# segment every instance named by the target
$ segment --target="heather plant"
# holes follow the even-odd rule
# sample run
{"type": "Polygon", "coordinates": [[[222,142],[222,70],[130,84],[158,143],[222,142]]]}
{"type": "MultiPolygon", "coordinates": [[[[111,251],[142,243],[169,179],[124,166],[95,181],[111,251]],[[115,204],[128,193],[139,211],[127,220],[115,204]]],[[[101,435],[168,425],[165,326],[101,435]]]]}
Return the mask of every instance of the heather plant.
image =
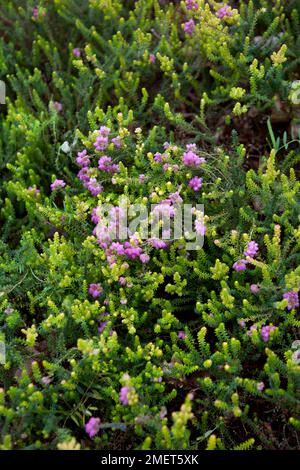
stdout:
{"type": "MultiPolygon", "coordinates": [[[[22,284],[14,285],[15,270],[4,256],[2,265],[6,280],[2,308],[10,311],[2,317],[16,347],[9,352],[7,368],[20,367],[20,384],[44,401],[39,405],[47,408],[47,396],[56,403],[57,413],[43,414],[46,420],[37,431],[39,445],[48,440],[63,414],[76,434],[84,431],[84,424],[90,417],[100,419],[93,441],[104,448],[109,445],[116,430],[126,435],[131,427],[144,448],[178,448],[191,446],[190,431],[180,425],[176,432],[176,420],[191,421],[195,433],[202,419],[201,436],[195,439],[210,447],[222,448],[242,443],[229,434],[225,423],[240,421],[248,431],[243,441],[260,442],[260,409],[252,415],[251,404],[258,396],[271,408],[282,406],[283,415],[290,410],[289,420],[296,423],[297,366],[292,359],[292,346],[299,323],[295,317],[299,282],[297,263],[298,212],[297,208],[299,187],[292,169],[288,177],[277,169],[273,150],[258,174],[251,170],[233,181],[245,152],[241,145],[231,158],[219,148],[218,154],[201,156],[193,144],[186,144],[192,151],[169,143],[164,145],[155,128],[145,138],[140,128],[129,131],[131,113],[126,117],[117,112],[118,127],[113,128],[112,119],[99,110],[89,120],[98,128],[97,118],[105,125],[85,136],[78,130],[79,157],[73,156],[82,166],[83,146],[87,150],[91,166],[83,166],[74,187],[67,183],[52,185],[51,197],[21,184],[20,167],[26,182],[26,171],[21,162],[9,166],[13,176],[7,184],[7,191],[22,201],[37,227],[44,227],[44,234],[34,228],[24,233],[20,248],[14,254],[16,261],[21,255],[22,284]],[[137,232],[128,248],[116,242],[107,247],[101,233],[97,237],[90,219],[97,223],[97,208],[103,199],[118,202],[118,194],[126,194],[131,202],[152,199],[158,206],[171,195],[189,202],[205,202],[206,243],[200,251],[187,252],[183,240],[158,245],[140,240],[137,232]],[[179,395],[189,400],[179,413],[173,415],[174,425],[169,430],[166,419],[170,405],[179,395]],[[103,151],[97,149],[103,133],[110,135],[107,144],[115,168],[103,167],[103,151]],[[86,181],[79,181],[83,169],[90,169],[91,177],[103,185],[102,191],[94,193],[86,181]],[[5,292],[13,291],[19,305],[29,305],[28,321],[11,304],[5,292]],[[18,348],[32,350],[27,366],[19,364],[18,348]],[[197,173],[202,177],[201,191],[188,185],[197,173]],[[199,166],[188,167],[193,154],[199,166]],[[223,175],[217,183],[214,176],[217,170],[223,175]],[[38,394],[46,384],[47,394],[38,394]],[[92,167],[95,160],[102,169],[92,167]]],[[[28,404],[24,403],[25,427],[35,423],[28,404]]],[[[272,447],[272,438],[263,436],[261,443],[272,447]]],[[[19,394],[13,386],[10,393],[19,402],[19,394]]],[[[11,216],[10,204],[3,211],[6,217],[11,216]]],[[[13,422],[15,416],[12,404],[10,411],[13,422]]]]}
{"type": "Polygon", "coordinates": [[[1,8],[2,18],[0,22],[2,79],[7,83],[7,108],[2,111],[0,138],[1,145],[0,340],[6,342],[6,361],[0,368],[0,449],[237,449],[297,449],[299,445],[299,285],[299,158],[297,80],[299,76],[298,50],[299,10],[297,2],[266,1],[221,3],[213,1],[160,2],[156,0],[132,2],[91,0],[80,4],[71,0],[47,2],[11,1],[1,8]],[[249,146],[240,142],[238,125],[253,111],[263,117],[265,146],[256,165],[251,159],[249,146]],[[191,248],[188,234],[174,237],[175,219],[185,204],[190,210],[193,234],[205,242],[191,248]],[[131,223],[124,239],[116,237],[101,210],[109,205],[109,224],[119,228],[125,210],[131,223]],[[285,133],[278,136],[270,121],[276,122],[280,110],[285,133]],[[217,114],[229,133],[220,138],[214,124],[217,114]],[[136,210],[145,211],[150,217],[135,225],[136,210]],[[143,235],[152,228],[155,219],[160,235],[143,235]],[[15,38],[8,31],[15,24],[15,38]]]}

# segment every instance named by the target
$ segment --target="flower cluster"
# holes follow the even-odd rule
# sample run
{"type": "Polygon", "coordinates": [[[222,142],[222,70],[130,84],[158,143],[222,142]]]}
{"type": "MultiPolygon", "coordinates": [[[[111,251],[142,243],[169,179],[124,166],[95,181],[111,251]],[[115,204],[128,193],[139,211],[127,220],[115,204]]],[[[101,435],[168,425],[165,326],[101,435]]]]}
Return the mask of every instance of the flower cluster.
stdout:
{"type": "Polygon", "coordinates": [[[91,417],[87,423],[85,427],[86,432],[89,436],[91,438],[95,437],[98,433],[100,428],[100,418],[91,417]]]}
{"type": "MultiPolygon", "coordinates": [[[[243,254],[247,257],[254,258],[256,255],[259,249],[258,244],[254,241],[250,241],[247,246],[243,254]]],[[[241,259],[234,263],[233,268],[236,271],[243,271],[247,269],[248,260],[246,259],[241,259]]]]}
{"type": "Polygon", "coordinates": [[[225,17],[231,17],[233,14],[231,8],[226,4],[220,8],[216,13],[219,18],[223,19],[225,17]]]}
{"type": "MultiPolygon", "coordinates": [[[[85,188],[87,188],[93,196],[98,196],[103,190],[103,184],[98,180],[103,172],[112,175],[119,172],[119,165],[113,162],[112,157],[103,154],[98,160],[98,167],[90,166],[93,160],[94,161],[96,157],[95,155],[90,156],[85,148],[77,154],[76,162],[81,168],[78,174],[78,178],[83,182],[85,188]]],[[[96,139],[93,145],[94,145],[95,151],[102,153],[108,148],[109,142],[109,136],[111,129],[105,126],[101,126],[97,133],[96,139]]],[[[110,139],[114,149],[120,149],[122,144],[121,141],[120,136],[110,139]]]]}
{"type": "Polygon", "coordinates": [[[287,308],[288,310],[292,310],[298,307],[299,307],[299,299],[298,290],[297,292],[293,291],[289,292],[287,292],[283,294],[283,299],[287,300],[288,302],[287,308]]]}

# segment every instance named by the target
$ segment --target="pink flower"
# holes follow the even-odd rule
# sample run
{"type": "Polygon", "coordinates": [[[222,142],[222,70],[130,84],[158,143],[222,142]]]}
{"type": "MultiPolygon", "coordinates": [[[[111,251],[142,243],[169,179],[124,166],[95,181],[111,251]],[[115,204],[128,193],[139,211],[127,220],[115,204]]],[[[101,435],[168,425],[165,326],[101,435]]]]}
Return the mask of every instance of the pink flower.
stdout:
{"type": "Polygon", "coordinates": [[[113,242],[110,247],[110,251],[114,252],[118,255],[121,256],[125,254],[125,250],[123,245],[121,243],[117,242],[113,242]]]}
{"type": "Polygon", "coordinates": [[[98,162],[98,167],[101,171],[105,171],[109,173],[114,173],[119,172],[119,165],[115,164],[112,164],[112,158],[105,155],[100,158],[98,162]]]}
{"type": "Polygon", "coordinates": [[[109,166],[107,170],[110,173],[118,173],[120,170],[120,168],[118,164],[113,164],[109,166]]]}
{"type": "Polygon", "coordinates": [[[78,173],[77,176],[80,180],[84,182],[88,182],[92,173],[92,169],[87,167],[83,167],[78,173]]]}
{"type": "Polygon", "coordinates": [[[157,152],[154,154],[154,161],[159,163],[163,161],[162,160],[163,158],[161,153],[157,152]]]}
{"type": "Polygon", "coordinates": [[[155,54],[150,54],[149,59],[151,63],[155,63],[156,59],[156,58],[155,54]]]}
{"type": "Polygon", "coordinates": [[[199,191],[202,186],[202,182],[203,182],[202,178],[195,176],[189,181],[188,186],[196,192],[199,191]]]}
{"type": "Polygon", "coordinates": [[[121,276],[118,281],[121,286],[125,286],[127,282],[125,277],[121,276]]]}
{"type": "Polygon", "coordinates": [[[254,241],[250,241],[248,244],[246,249],[244,253],[245,256],[250,256],[248,257],[254,258],[257,253],[259,248],[257,243],[254,241]]]}
{"type": "Polygon", "coordinates": [[[247,260],[240,260],[235,263],[234,262],[233,269],[238,272],[240,271],[243,271],[247,269],[247,260]]]}
{"type": "Polygon", "coordinates": [[[98,224],[100,220],[100,218],[97,212],[98,212],[96,207],[92,209],[91,219],[94,224],[98,224]]]}
{"type": "Polygon", "coordinates": [[[101,126],[98,132],[100,133],[98,134],[104,137],[108,137],[109,133],[110,135],[111,129],[105,126],[101,126]]]}
{"type": "Polygon", "coordinates": [[[179,331],[177,336],[179,340],[180,339],[184,339],[186,337],[186,333],[183,331],[179,331]]]}
{"type": "Polygon", "coordinates": [[[257,384],[257,390],[261,392],[264,390],[265,386],[264,382],[261,382],[257,384]]]}
{"type": "Polygon", "coordinates": [[[263,326],[261,330],[261,335],[264,342],[268,342],[269,340],[270,334],[273,330],[274,332],[276,328],[275,326],[271,326],[267,325],[269,326],[263,326]]]}
{"type": "Polygon", "coordinates": [[[121,139],[118,135],[117,137],[111,139],[111,141],[114,145],[117,148],[121,148],[122,144],[121,139]]]}
{"type": "Polygon", "coordinates": [[[101,422],[100,418],[91,417],[87,424],[86,423],[85,430],[87,434],[88,434],[90,438],[92,438],[99,432],[100,428],[100,422],[101,422]]]}
{"type": "Polygon", "coordinates": [[[287,309],[289,310],[292,310],[298,307],[299,307],[299,301],[298,292],[292,291],[288,292],[283,294],[283,299],[289,300],[288,301],[287,309]]]}
{"type": "Polygon", "coordinates": [[[206,161],[204,158],[200,157],[192,151],[190,150],[186,152],[185,152],[182,160],[184,165],[190,167],[198,167],[206,161]]]}
{"type": "Polygon", "coordinates": [[[97,196],[99,194],[103,191],[103,186],[99,183],[97,182],[96,178],[91,178],[87,183],[87,188],[93,196],[97,196]]]}
{"type": "Polygon", "coordinates": [[[78,152],[76,160],[77,164],[81,167],[86,167],[90,164],[90,160],[86,150],[81,151],[83,152],[78,152]]]}
{"type": "Polygon", "coordinates": [[[91,283],[93,284],[90,284],[88,291],[90,295],[94,298],[97,298],[101,296],[103,292],[103,289],[101,285],[99,284],[91,283]]]}
{"type": "Polygon", "coordinates": [[[183,26],[184,32],[190,36],[192,36],[194,32],[195,28],[195,24],[193,20],[193,19],[188,20],[190,21],[185,22],[183,26]]]}
{"type": "Polygon", "coordinates": [[[192,144],[187,144],[186,146],[186,150],[189,151],[196,152],[197,150],[197,145],[194,143],[190,143],[192,144]]]}
{"type": "Polygon", "coordinates": [[[36,17],[37,19],[39,12],[38,7],[33,7],[32,9],[32,13],[35,19],[36,17]]]}
{"type": "Polygon", "coordinates": [[[50,186],[52,191],[53,191],[59,188],[64,188],[66,185],[67,184],[63,181],[65,180],[57,179],[50,185],[52,186],[50,186]]]}
{"type": "Polygon", "coordinates": [[[174,217],[175,213],[175,210],[170,200],[167,199],[162,201],[153,208],[153,215],[157,215],[155,216],[161,215],[170,217],[174,217]]]}
{"type": "Polygon", "coordinates": [[[128,258],[132,259],[139,258],[142,252],[142,250],[141,248],[136,246],[132,246],[129,242],[125,242],[125,254],[126,254],[128,258]]]}
{"type": "Polygon", "coordinates": [[[195,223],[195,229],[198,235],[199,234],[200,236],[204,236],[206,232],[206,228],[203,221],[201,220],[196,220],[195,223]]]}
{"type": "Polygon", "coordinates": [[[108,171],[108,169],[110,166],[112,161],[111,157],[105,156],[103,156],[99,159],[98,164],[98,168],[103,171],[108,171]]]}
{"type": "Polygon", "coordinates": [[[227,4],[224,5],[224,6],[220,8],[216,14],[216,16],[222,19],[223,18],[227,16],[227,17],[231,17],[233,13],[232,12],[227,4]]]}
{"type": "Polygon", "coordinates": [[[188,10],[192,10],[193,9],[197,10],[199,7],[199,5],[194,1],[196,0],[186,0],[186,5],[188,10]]]}
{"type": "Polygon", "coordinates": [[[42,382],[44,385],[48,385],[52,382],[52,378],[48,376],[44,376],[43,378],[42,376],[42,382]]]}
{"type": "Polygon", "coordinates": [[[119,396],[120,400],[120,401],[123,405],[127,405],[129,404],[128,399],[128,393],[130,392],[130,388],[127,386],[125,386],[121,388],[119,396]]]}
{"type": "Polygon", "coordinates": [[[54,108],[56,112],[60,113],[61,112],[63,108],[62,103],[61,103],[57,101],[56,100],[53,104],[53,108],[54,108]]]}
{"type": "Polygon", "coordinates": [[[81,52],[79,48],[74,48],[72,52],[75,57],[79,58],[81,56],[81,52]]]}
{"type": "Polygon", "coordinates": [[[140,183],[144,183],[146,179],[145,175],[144,174],[140,174],[139,177],[139,181],[140,183]]]}
{"type": "Polygon", "coordinates": [[[168,247],[168,245],[165,241],[155,238],[153,238],[149,240],[149,244],[155,248],[158,249],[164,249],[168,247]]]}
{"type": "Polygon", "coordinates": [[[108,145],[108,137],[107,137],[103,135],[99,135],[96,139],[94,146],[97,151],[102,151],[106,150],[106,149],[108,145]]]}
{"type": "Polygon", "coordinates": [[[259,291],[259,286],[255,284],[253,284],[250,286],[250,290],[253,294],[257,294],[259,291]]]}
{"type": "Polygon", "coordinates": [[[43,10],[42,9],[40,13],[39,7],[33,7],[32,10],[32,14],[35,19],[39,19],[38,18],[41,13],[42,16],[46,16],[46,12],[43,10]]]}
{"type": "Polygon", "coordinates": [[[150,260],[150,258],[148,254],[141,254],[140,256],[140,260],[143,264],[147,264],[150,260]]]}
{"type": "Polygon", "coordinates": [[[179,204],[183,202],[183,200],[180,195],[180,193],[181,192],[177,191],[173,193],[171,193],[169,194],[169,198],[172,203],[174,204],[178,203],[179,204]]]}

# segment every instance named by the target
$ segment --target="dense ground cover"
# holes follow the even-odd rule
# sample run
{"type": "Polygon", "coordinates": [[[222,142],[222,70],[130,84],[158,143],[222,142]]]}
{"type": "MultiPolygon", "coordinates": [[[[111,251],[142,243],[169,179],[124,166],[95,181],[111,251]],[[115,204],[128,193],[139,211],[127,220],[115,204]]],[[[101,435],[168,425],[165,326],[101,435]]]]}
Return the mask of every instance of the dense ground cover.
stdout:
{"type": "Polygon", "coordinates": [[[300,2],[281,0],[229,1],[226,5],[216,1],[114,0],[67,0],[35,1],[11,0],[0,6],[0,79],[6,83],[6,105],[0,105],[0,339],[6,347],[6,361],[0,367],[0,445],[2,449],[299,449],[299,339],[300,237],[299,213],[300,107],[300,2]],[[164,206],[173,218],[179,204],[204,204],[206,214],[196,213],[195,230],[205,238],[201,250],[189,250],[185,237],[177,240],[142,239],[139,227],[126,242],[112,240],[101,224],[100,205],[107,202],[115,206],[114,218],[121,212],[120,196],[158,211],[164,206]]]}

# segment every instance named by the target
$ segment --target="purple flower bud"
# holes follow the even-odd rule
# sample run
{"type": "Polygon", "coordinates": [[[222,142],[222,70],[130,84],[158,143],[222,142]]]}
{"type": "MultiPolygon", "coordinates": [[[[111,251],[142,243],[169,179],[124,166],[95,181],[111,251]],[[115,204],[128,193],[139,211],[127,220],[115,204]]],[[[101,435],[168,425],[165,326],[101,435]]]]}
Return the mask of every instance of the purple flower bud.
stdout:
{"type": "Polygon", "coordinates": [[[256,294],[259,292],[259,286],[256,284],[252,284],[250,287],[250,289],[251,293],[256,294]]]}
{"type": "Polygon", "coordinates": [[[298,307],[299,307],[299,301],[298,292],[292,291],[291,291],[283,294],[283,299],[289,300],[288,301],[287,309],[289,310],[292,310],[298,307]]]}
{"type": "Polygon", "coordinates": [[[234,262],[233,269],[238,272],[240,271],[243,271],[247,269],[247,260],[240,260],[235,263],[234,262]]]}
{"type": "Polygon", "coordinates": [[[183,331],[179,331],[177,336],[179,340],[180,339],[184,339],[186,337],[186,333],[183,331]]]}
{"type": "Polygon", "coordinates": [[[147,264],[150,260],[150,256],[147,254],[141,254],[140,256],[140,260],[143,264],[147,264]]]}
{"type": "Polygon", "coordinates": [[[197,168],[198,167],[206,161],[203,157],[200,157],[192,151],[188,150],[190,151],[185,152],[182,159],[183,163],[185,166],[197,168]]]}
{"type": "Polygon", "coordinates": [[[103,191],[103,186],[99,183],[97,182],[96,178],[91,178],[87,183],[87,188],[93,196],[96,196],[103,191]]]}
{"type": "Polygon", "coordinates": [[[190,21],[185,22],[183,26],[184,32],[190,36],[192,36],[194,32],[195,28],[195,24],[193,19],[188,20],[190,21]]]}
{"type": "Polygon", "coordinates": [[[258,391],[262,392],[264,390],[265,386],[264,382],[261,382],[257,384],[257,387],[258,391]]]}
{"type": "Polygon", "coordinates": [[[264,342],[268,342],[270,337],[270,333],[276,329],[276,327],[275,326],[271,326],[267,325],[268,326],[263,326],[261,330],[261,336],[264,342]]]}
{"type": "Polygon", "coordinates": [[[223,18],[227,16],[227,17],[231,17],[233,14],[230,8],[226,3],[224,6],[220,8],[216,14],[216,16],[222,19],[223,18]]]}
{"type": "Polygon", "coordinates": [[[250,241],[248,244],[246,249],[244,253],[245,256],[250,256],[248,257],[254,258],[257,253],[259,248],[257,243],[254,241],[250,241]]]}
{"type": "Polygon", "coordinates": [[[77,164],[81,167],[86,167],[90,164],[90,160],[86,150],[81,151],[83,152],[78,152],[76,160],[77,164]]]}
{"type": "Polygon", "coordinates": [[[94,146],[97,151],[102,151],[106,150],[106,149],[108,145],[108,138],[106,136],[100,135],[96,138],[96,139],[94,146]]]}
{"type": "Polygon", "coordinates": [[[52,382],[52,378],[48,376],[44,376],[43,378],[42,376],[42,382],[44,385],[48,385],[52,382]]]}
{"type": "Polygon", "coordinates": [[[100,297],[103,292],[103,289],[101,285],[99,284],[91,283],[93,284],[90,284],[88,291],[90,295],[94,298],[96,298],[100,297]]]}
{"type": "Polygon", "coordinates": [[[129,404],[128,399],[128,393],[130,392],[130,388],[127,386],[125,386],[121,388],[119,396],[120,400],[120,401],[123,405],[127,405],[129,404]]]}
{"type": "Polygon", "coordinates": [[[109,133],[110,135],[111,129],[105,126],[101,126],[98,132],[100,133],[98,134],[104,137],[108,137],[109,133]]]}
{"type": "Polygon", "coordinates": [[[198,2],[197,4],[195,0],[186,0],[186,6],[188,10],[193,10],[193,9],[197,10],[199,7],[198,2]]]}
{"type": "Polygon", "coordinates": [[[64,180],[58,179],[56,179],[51,185],[50,187],[52,191],[53,191],[59,188],[64,188],[66,186],[66,182],[65,184],[64,180]]]}
{"type": "Polygon", "coordinates": [[[118,135],[117,137],[111,139],[111,141],[114,145],[117,148],[121,148],[122,144],[121,139],[118,135]]]}
{"type": "Polygon", "coordinates": [[[79,48],[74,48],[72,52],[75,57],[79,58],[81,56],[81,52],[79,48]]]}
{"type": "Polygon", "coordinates": [[[188,184],[190,188],[194,190],[195,192],[199,191],[202,186],[202,178],[195,176],[190,180],[188,184]]]}
{"type": "Polygon", "coordinates": [[[122,276],[121,276],[118,281],[121,286],[125,286],[127,282],[126,278],[122,276]]]}
{"type": "Polygon", "coordinates": [[[100,426],[100,422],[101,422],[100,418],[91,417],[85,427],[86,433],[90,436],[88,437],[92,438],[99,432],[100,426]]]}

